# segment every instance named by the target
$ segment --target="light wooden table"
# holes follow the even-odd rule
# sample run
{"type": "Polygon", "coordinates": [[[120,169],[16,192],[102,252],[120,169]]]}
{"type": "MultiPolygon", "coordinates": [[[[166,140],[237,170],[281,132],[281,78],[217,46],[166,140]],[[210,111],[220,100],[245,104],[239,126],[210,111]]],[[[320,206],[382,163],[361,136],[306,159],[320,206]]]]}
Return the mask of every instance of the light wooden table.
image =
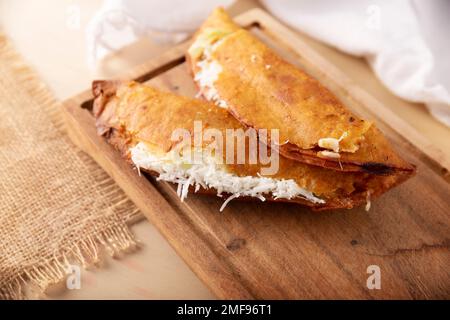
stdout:
{"type": "MultiPolygon", "coordinates": [[[[65,99],[89,87],[92,79],[97,78],[113,77],[128,68],[139,64],[163,52],[168,46],[156,44],[144,39],[122,50],[105,61],[101,68],[94,73],[88,69],[86,62],[86,51],[84,27],[101,4],[101,0],[0,0],[0,27],[13,41],[17,49],[48,84],[58,98],[65,99]],[[69,15],[74,6],[80,10],[80,25],[78,29],[67,23],[69,15]]],[[[65,290],[61,287],[55,287],[48,294],[49,298],[74,299],[102,299],[106,298],[145,299],[211,299],[215,297],[176,254],[166,241],[148,221],[142,221],[133,226],[132,230],[141,243],[141,249],[116,260],[108,258],[102,267],[83,271],[81,290],[65,290]]],[[[423,105],[409,103],[393,96],[376,78],[362,59],[351,57],[298,33],[304,40],[344,71],[370,93],[415,127],[421,133],[450,156],[450,129],[439,123],[430,116],[423,105]]],[[[254,0],[240,0],[231,9],[231,13],[238,13],[258,5],[254,0]]]]}

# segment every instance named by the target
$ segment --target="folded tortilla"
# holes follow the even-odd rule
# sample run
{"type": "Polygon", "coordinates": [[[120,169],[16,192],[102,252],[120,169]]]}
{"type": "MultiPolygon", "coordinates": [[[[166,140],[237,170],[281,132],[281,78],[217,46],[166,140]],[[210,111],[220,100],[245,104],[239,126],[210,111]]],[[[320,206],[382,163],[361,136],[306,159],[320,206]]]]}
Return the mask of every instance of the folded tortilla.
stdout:
{"type": "Polygon", "coordinates": [[[224,151],[221,159],[212,154],[203,153],[212,142],[204,140],[199,145],[190,140],[188,148],[194,154],[200,152],[203,156],[199,162],[188,162],[181,154],[187,149],[179,148],[181,141],[173,138],[174,131],[182,129],[191,134],[195,129],[195,121],[202,123],[202,128],[214,129],[226,136],[226,129],[242,129],[242,125],[224,109],[218,108],[210,102],[183,97],[134,82],[95,81],[93,85],[93,93],[95,97],[93,112],[96,118],[97,131],[119,150],[124,157],[140,170],[156,175],[158,179],[178,184],[178,193],[183,200],[190,191],[229,196],[224,205],[233,198],[256,198],[262,200],[296,202],[319,210],[324,209],[349,208],[363,204],[405,180],[409,176],[403,172],[387,176],[369,174],[361,172],[345,172],[327,169],[303,163],[279,156],[279,170],[271,176],[261,175],[263,165],[259,162],[252,164],[226,164],[224,151]]]}
{"type": "Polygon", "coordinates": [[[334,94],[302,70],[284,60],[249,32],[237,26],[221,8],[215,10],[196,34],[187,54],[187,60],[202,95],[207,99],[226,109],[245,126],[260,129],[279,129],[281,143],[278,151],[288,158],[314,165],[342,171],[364,172],[385,175],[394,174],[399,171],[414,172],[415,168],[397,155],[387,140],[372,122],[361,119],[345,107],[334,94]]]}

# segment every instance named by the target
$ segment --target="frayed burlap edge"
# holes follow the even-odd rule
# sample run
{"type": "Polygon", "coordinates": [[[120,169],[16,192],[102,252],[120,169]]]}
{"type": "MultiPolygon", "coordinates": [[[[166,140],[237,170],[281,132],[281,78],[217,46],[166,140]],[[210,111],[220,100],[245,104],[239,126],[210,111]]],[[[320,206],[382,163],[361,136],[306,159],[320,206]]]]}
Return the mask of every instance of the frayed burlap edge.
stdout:
{"type": "Polygon", "coordinates": [[[66,278],[71,266],[76,265],[85,268],[94,265],[98,265],[102,258],[101,252],[105,250],[108,255],[114,257],[122,253],[136,249],[138,245],[134,237],[129,228],[125,226],[120,227],[116,226],[105,230],[99,234],[81,241],[60,253],[52,259],[46,260],[37,265],[27,268],[20,273],[2,288],[0,288],[0,299],[7,300],[21,300],[26,298],[25,288],[31,286],[37,290],[38,294],[43,295],[47,289],[51,286],[61,282],[66,278]]]}
{"type": "MultiPolygon", "coordinates": [[[[25,287],[31,284],[37,288],[40,294],[44,294],[51,285],[59,283],[67,277],[68,267],[75,264],[86,267],[97,264],[102,260],[101,252],[106,251],[111,257],[138,248],[138,243],[127,226],[142,220],[143,216],[134,205],[112,180],[95,162],[92,158],[82,152],[78,151],[81,158],[93,166],[92,175],[106,175],[104,182],[106,195],[111,197],[120,209],[120,213],[124,215],[126,223],[116,223],[111,227],[106,229],[91,237],[81,240],[58,253],[52,259],[46,259],[38,264],[20,271],[6,283],[0,285],[0,299],[26,299],[25,287]]],[[[21,56],[17,53],[7,37],[0,32],[0,56],[3,62],[7,62],[15,74],[18,82],[42,107],[48,115],[49,119],[61,134],[65,136],[64,120],[61,111],[62,106],[54,97],[48,88],[39,78],[35,71],[26,64],[21,56]]]]}

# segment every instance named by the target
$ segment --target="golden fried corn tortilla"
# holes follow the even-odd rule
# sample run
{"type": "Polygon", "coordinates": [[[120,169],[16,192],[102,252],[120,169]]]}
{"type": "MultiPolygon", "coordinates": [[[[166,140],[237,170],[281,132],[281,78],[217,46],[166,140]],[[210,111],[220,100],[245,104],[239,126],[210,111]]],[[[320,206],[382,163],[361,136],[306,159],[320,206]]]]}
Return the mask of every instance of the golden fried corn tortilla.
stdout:
{"type": "Polygon", "coordinates": [[[314,165],[342,171],[357,171],[375,174],[392,174],[398,171],[414,172],[414,167],[396,154],[386,139],[373,123],[359,118],[344,106],[334,94],[302,70],[284,60],[249,32],[237,26],[222,9],[216,9],[196,34],[187,54],[187,60],[202,95],[207,99],[226,109],[245,126],[260,129],[279,129],[281,143],[279,152],[291,159],[314,165]]]}
{"type": "MultiPolygon", "coordinates": [[[[198,162],[190,162],[180,156],[187,149],[179,148],[182,140],[174,138],[173,133],[177,130],[182,129],[189,133],[196,132],[195,123],[201,123],[202,129],[214,129],[225,137],[227,129],[242,129],[242,125],[224,109],[218,108],[212,103],[188,98],[165,92],[134,82],[95,81],[93,85],[94,103],[94,111],[98,133],[103,136],[120,151],[125,158],[140,170],[152,173],[162,180],[178,184],[178,191],[181,198],[185,198],[189,190],[230,195],[224,205],[230,200],[236,198],[257,198],[263,200],[295,202],[317,209],[351,208],[363,204],[405,180],[409,176],[401,172],[388,176],[374,175],[358,172],[342,172],[309,165],[280,156],[278,171],[272,175],[261,175],[263,165],[259,161],[253,164],[226,164],[224,151],[220,157],[215,154],[202,154],[212,141],[204,141],[196,145],[193,140],[189,140],[188,148],[194,154],[199,151],[204,157],[198,162]]],[[[249,144],[244,144],[247,152],[249,144]]]]}

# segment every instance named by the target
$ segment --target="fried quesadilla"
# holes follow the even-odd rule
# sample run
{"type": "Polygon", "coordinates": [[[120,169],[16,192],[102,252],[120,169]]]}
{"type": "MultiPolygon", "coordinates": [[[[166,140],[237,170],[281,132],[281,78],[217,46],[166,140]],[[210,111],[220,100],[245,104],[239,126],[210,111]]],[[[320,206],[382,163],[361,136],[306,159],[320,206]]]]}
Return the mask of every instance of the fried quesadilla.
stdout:
{"type": "Polygon", "coordinates": [[[262,200],[293,202],[303,204],[318,210],[325,209],[350,208],[366,203],[368,199],[376,197],[405,180],[409,175],[402,171],[387,176],[370,174],[362,172],[343,172],[310,165],[279,156],[279,167],[277,172],[270,176],[261,175],[263,164],[258,162],[254,164],[228,164],[216,154],[204,152],[212,141],[204,141],[200,144],[193,144],[192,139],[187,147],[179,148],[181,141],[173,139],[173,132],[181,128],[190,133],[195,132],[195,122],[201,122],[203,128],[213,129],[222,134],[228,129],[242,129],[242,125],[224,109],[218,108],[211,102],[192,99],[165,92],[134,82],[97,81],[93,83],[94,105],[93,112],[96,118],[97,131],[121,152],[122,156],[140,170],[148,172],[158,177],[157,179],[178,184],[178,193],[183,200],[190,191],[229,196],[221,209],[233,198],[254,198],[262,200]],[[191,150],[192,154],[201,153],[200,162],[189,162],[183,156],[184,150],[191,150]]]}
{"type": "Polygon", "coordinates": [[[415,168],[397,155],[381,132],[372,122],[361,119],[345,107],[334,94],[302,70],[284,60],[249,32],[235,24],[222,8],[218,8],[213,12],[196,34],[187,54],[187,60],[201,94],[208,100],[227,110],[245,126],[255,128],[278,129],[280,134],[279,152],[286,157],[312,165],[350,172],[364,172],[384,175],[395,174],[400,171],[412,174],[415,168]]]}

